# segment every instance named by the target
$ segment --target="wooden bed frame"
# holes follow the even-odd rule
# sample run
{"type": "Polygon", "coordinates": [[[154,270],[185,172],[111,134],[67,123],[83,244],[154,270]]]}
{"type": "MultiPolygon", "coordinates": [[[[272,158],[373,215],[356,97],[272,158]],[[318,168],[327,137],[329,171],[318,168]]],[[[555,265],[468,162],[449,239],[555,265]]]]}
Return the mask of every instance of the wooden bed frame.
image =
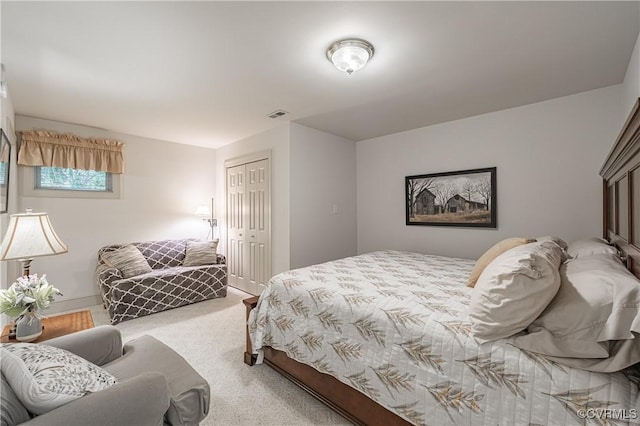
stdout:
{"type": "MultiPolygon", "coordinates": [[[[284,352],[268,347],[264,347],[264,363],[271,367],[312,395],[354,424],[361,425],[381,424],[386,425],[412,425],[410,423],[375,402],[360,392],[343,383],[331,376],[320,372],[309,366],[298,362],[290,358],[284,352]]],[[[247,327],[246,348],[244,355],[244,362],[249,365],[254,365],[256,361],[256,355],[252,353],[251,344],[247,327]]],[[[250,311],[257,306],[258,297],[256,296],[242,301],[246,307],[246,316],[248,321],[250,311]]]]}
{"type": "Polygon", "coordinates": [[[626,264],[628,269],[636,276],[640,278],[640,98],[635,104],[619,136],[601,168],[600,174],[603,179],[603,237],[615,245],[620,250],[621,258],[626,264]]]}
{"type": "MultiPolygon", "coordinates": [[[[603,179],[603,237],[619,248],[622,258],[630,271],[640,278],[640,98],[636,103],[623,129],[606,159],[600,173],[603,179]]],[[[268,347],[264,348],[264,363],[268,365],[336,411],[350,421],[358,425],[376,424],[393,425],[407,425],[411,424],[354,389],[331,376],[319,372],[311,367],[291,359],[283,352],[268,347]]],[[[245,364],[252,365],[256,362],[256,355],[252,354],[251,344],[247,328],[246,351],[244,355],[245,364]]],[[[246,306],[248,319],[250,311],[257,306],[258,296],[243,301],[246,306]]]]}

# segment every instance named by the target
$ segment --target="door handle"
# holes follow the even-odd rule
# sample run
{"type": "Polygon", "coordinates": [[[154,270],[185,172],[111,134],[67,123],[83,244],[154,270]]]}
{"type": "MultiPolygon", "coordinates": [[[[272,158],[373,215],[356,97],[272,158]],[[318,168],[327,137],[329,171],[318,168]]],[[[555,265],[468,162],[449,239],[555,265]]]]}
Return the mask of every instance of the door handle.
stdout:
{"type": "Polygon", "coordinates": [[[255,238],[255,235],[251,235],[251,238],[255,238]]]}
{"type": "Polygon", "coordinates": [[[240,237],[242,237],[242,234],[239,234],[240,237]]]}

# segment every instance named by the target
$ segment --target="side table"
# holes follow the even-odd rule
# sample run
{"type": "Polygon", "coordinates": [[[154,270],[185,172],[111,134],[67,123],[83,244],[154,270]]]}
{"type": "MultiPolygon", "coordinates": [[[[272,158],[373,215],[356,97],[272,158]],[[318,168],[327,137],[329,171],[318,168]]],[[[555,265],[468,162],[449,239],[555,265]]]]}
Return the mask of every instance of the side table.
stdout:
{"type": "MultiPolygon", "coordinates": [[[[36,343],[94,327],[93,319],[89,310],[83,310],[66,314],[50,316],[42,319],[43,328],[43,333],[32,343],[36,343]]],[[[4,327],[0,341],[0,343],[19,343],[14,339],[9,339],[9,333],[14,324],[9,324],[4,327]]]]}

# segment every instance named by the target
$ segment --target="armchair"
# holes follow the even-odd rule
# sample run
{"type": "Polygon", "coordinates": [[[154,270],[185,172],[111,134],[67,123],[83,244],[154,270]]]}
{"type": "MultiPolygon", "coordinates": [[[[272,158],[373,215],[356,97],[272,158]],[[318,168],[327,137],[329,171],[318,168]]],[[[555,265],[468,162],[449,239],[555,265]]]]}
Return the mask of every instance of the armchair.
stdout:
{"type": "Polygon", "coordinates": [[[0,396],[2,400],[1,415],[2,426],[21,424],[29,426],[83,425],[125,425],[156,426],[167,424],[174,426],[183,425],[196,425],[208,415],[210,392],[209,384],[177,353],[160,341],[150,336],[144,336],[122,344],[120,331],[115,326],[102,326],[46,341],[45,344],[68,350],[108,371],[118,379],[118,383],[104,390],[83,397],[39,416],[32,418],[17,398],[2,375],[0,396]]]}

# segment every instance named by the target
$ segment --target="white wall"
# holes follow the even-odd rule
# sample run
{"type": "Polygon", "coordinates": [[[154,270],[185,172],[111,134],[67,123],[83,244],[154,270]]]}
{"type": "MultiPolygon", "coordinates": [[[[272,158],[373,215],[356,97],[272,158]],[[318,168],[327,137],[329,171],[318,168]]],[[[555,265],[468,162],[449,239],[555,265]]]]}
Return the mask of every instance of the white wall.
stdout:
{"type": "Polygon", "coordinates": [[[62,303],[52,306],[51,311],[87,306],[98,302],[99,292],[94,275],[98,249],[107,244],[173,238],[206,238],[209,226],[193,214],[198,204],[207,204],[215,191],[215,168],[216,156],[214,150],[137,137],[94,128],[27,117],[18,115],[16,121],[16,130],[44,129],[59,132],[67,132],[84,137],[96,137],[116,139],[125,143],[125,173],[122,177],[122,199],[97,199],[20,197],[20,207],[47,212],[58,235],[69,247],[69,254],[34,259],[32,273],[46,273],[49,281],[63,292],[62,303]]]}
{"type": "Polygon", "coordinates": [[[362,253],[378,249],[393,248],[458,257],[476,258],[497,241],[512,236],[534,236],[556,234],[568,240],[601,234],[601,182],[598,171],[620,128],[622,86],[618,85],[548,101],[364,141],[357,143],[358,231],[358,252],[362,253]],[[405,226],[404,176],[488,167],[497,166],[498,229],[413,226],[405,226]]]}
{"type": "MultiPolygon", "coordinates": [[[[623,97],[624,115],[622,118],[622,123],[626,120],[632,108],[640,96],[640,35],[639,35],[626,73],[623,85],[623,97]]],[[[620,128],[622,128],[622,124],[621,124],[620,128]]]]}
{"type": "MultiPolygon", "coordinates": [[[[11,152],[9,176],[8,213],[4,213],[0,214],[0,240],[4,237],[9,221],[9,215],[17,211],[17,189],[16,150],[16,141],[14,129],[14,122],[15,116],[10,94],[9,92],[7,98],[0,98],[0,126],[7,136],[11,145],[11,152]]],[[[11,262],[6,262],[2,261],[0,264],[0,288],[5,289],[12,283],[14,278],[19,274],[19,268],[15,265],[11,265],[11,262]]],[[[8,322],[6,316],[2,315],[0,319],[0,327],[8,322]]],[[[0,80],[4,79],[0,70],[0,80]]]]}
{"type": "Polygon", "coordinates": [[[354,255],[357,251],[356,204],[356,151],[354,142],[334,135],[296,124],[291,124],[290,182],[291,260],[291,269],[354,255]]]}
{"type": "Polygon", "coordinates": [[[271,205],[272,227],[271,231],[272,247],[272,275],[290,269],[290,235],[289,168],[290,148],[289,137],[289,123],[284,123],[278,127],[219,148],[216,152],[216,180],[217,184],[216,193],[216,214],[219,219],[220,249],[222,253],[226,253],[226,241],[225,226],[226,208],[225,191],[226,173],[224,162],[229,159],[267,150],[271,150],[271,205]]]}

